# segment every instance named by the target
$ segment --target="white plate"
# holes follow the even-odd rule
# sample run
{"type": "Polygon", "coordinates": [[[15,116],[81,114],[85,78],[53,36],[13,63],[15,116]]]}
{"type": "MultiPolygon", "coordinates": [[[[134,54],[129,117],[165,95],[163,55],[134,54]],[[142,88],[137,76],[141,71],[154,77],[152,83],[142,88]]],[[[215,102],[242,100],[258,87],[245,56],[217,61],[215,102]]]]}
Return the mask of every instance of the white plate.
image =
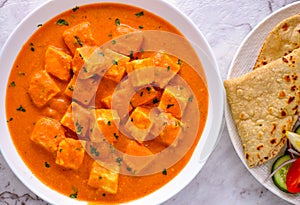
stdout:
{"type": "MultiPolygon", "coordinates": [[[[245,39],[238,50],[231,64],[227,78],[229,79],[240,76],[252,70],[256,61],[258,55],[265,39],[271,30],[281,21],[300,12],[300,2],[296,2],[285,7],[273,13],[265,19],[253,29],[245,39]]],[[[238,155],[242,161],[245,166],[254,177],[264,186],[269,190],[281,198],[289,202],[296,204],[300,204],[300,195],[287,194],[279,190],[274,184],[272,180],[266,181],[266,179],[270,173],[271,167],[275,159],[271,160],[265,164],[251,169],[249,169],[244,158],[243,150],[240,139],[237,132],[236,127],[232,118],[229,106],[226,101],[225,112],[225,117],[230,137],[234,147],[238,155]]]]}

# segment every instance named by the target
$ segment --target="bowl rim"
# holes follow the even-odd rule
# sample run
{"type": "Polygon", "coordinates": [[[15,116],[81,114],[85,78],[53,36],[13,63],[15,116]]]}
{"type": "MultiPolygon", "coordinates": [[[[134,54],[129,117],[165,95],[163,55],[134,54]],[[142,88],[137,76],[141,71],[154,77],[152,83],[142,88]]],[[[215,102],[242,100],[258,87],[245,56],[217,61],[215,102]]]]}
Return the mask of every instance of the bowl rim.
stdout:
{"type": "MultiPolygon", "coordinates": [[[[21,21],[8,38],[0,52],[0,62],[3,62],[3,67],[10,69],[3,69],[0,84],[3,88],[7,87],[9,74],[17,55],[26,41],[36,30],[38,24],[49,20],[61,13],[76,6],[97,3],[120,3],[142,8],[166,20],[176,27],[185,36],[195,42],[200,49],[201,59],[206,75],[207,84],[209,91],[209,110],[205,127],[200,140],[194,151],[193,155],[187,164],[177,176],[164,186],[152,193],[139,199],[124,204],[159,204],[164,202],[169,199],[183,189],[200,171],[208,159],[215,147],[217,143],[224,124],[223,118],[225,99],[225,93],[221,79],[218,65],[210,45],[196,25],[181,11],[173,4],[164,0],[153,0],[150,2],[135,0],[75,0],[62,2],[58,0],[50,0],[35,9],[21,21]],[[176,18],[176,22],[171,20],[176,18]]],[[[57,203],[62,204],[76,204],[80,205],[87,204],[87,202],[73,200],[51,189],[37,179],[30,171],[22,160],[14,146],[13,142],[10,137],[10,135],[6,121],[5,101],[6,97],[6,88],[0,92],[0,129],[3,130],[3,138],[0,138],[0,147],[2,155],[12,171],[22,182],[27,187],[34,193],[46,201],[53,204],[57,203]]]]}

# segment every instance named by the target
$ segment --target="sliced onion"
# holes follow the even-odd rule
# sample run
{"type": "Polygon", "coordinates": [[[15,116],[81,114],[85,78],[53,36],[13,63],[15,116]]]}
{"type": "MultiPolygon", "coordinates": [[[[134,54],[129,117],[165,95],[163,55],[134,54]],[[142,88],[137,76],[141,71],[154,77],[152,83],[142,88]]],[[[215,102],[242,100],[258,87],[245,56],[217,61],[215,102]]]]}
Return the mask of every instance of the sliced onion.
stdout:
{"type": "Polygon", "coordinates": [[[291,159],[287,161],[286,161],[276,168],[265,180],[265,182],[266,182],[271,179],[274,174],[280,169],[284,166],[288,164],[292,163],[296,161],[296,159],[291,159]]]}
{"type": "Polygon", "coordinates": [[[291,148],[287,149],[287,151],[291,154],[297,156],[295,157],[300,157],[300,153],[297,151],[291,148]]]}
{"type": "Polygon", "coordinates": [[[293,126],[292,131],[293,132],[297,131],[296,130],[300,125],[300,115],[299,115],[297,120],[293,126]]]}
{"type": "MultiPolygon", "coordinates": [[[[287,151],[290,150],[292,150],[292,146],[289,140],[287,140],[287,151]]],[[[293,159],[295,158],[295,157],[293,153],[291,152],[289,152],[289,154],[292,160],[293,159]]]]}

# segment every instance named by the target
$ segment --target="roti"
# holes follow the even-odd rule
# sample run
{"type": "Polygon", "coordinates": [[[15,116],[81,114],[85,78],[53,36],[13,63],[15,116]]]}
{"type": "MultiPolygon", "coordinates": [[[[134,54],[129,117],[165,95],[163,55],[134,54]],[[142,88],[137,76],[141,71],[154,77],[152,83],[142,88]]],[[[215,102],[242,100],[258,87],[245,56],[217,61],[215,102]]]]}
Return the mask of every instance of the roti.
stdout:
{"type": "Polygon", "coordinates": [[[246,162],[250,168],[263,164],[277,155],[284,146],[287,140],[285,133],[291,130],[293,125],[296,121],[299,112],[300,92],[300,49],[295,49],[292,53],[271,62],[240,77],[226,80],[224,84],[226,91],[228,101],[239,136],[240,136],[246,162]]]}
{"type": "Polygon", "coordinates": [[[266,38],[260,51],[260,53],[255,64],[254,69],[258,68],[286,55],[290,53],[295,49],[300,48],[300,14],[298,14],[285,19],[277,24],[272,30],[266,38]]]}

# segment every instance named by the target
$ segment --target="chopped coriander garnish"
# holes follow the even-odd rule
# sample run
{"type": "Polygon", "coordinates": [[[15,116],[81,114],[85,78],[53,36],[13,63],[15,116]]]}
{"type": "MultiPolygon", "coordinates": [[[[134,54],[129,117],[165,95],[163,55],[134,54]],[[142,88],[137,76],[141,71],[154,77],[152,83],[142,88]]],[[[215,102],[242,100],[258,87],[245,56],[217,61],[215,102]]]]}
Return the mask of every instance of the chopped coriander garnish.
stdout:
{"type": "Polygon", "coordinates": [[[111,42],[113,45],[116,44],[116,40],[112,40],[111,42]]]}
{"type": "Polygon", "coordinates": [[[130,53],[130,59],[133,59],[134,57],[134,51],[131,50],[130,53]]]}
{"type": "Polygon", "coordinates": [[[152,102],[154,103],[152,104],[156,104],[160,101],[156,98],[154,98],[152,102]]]}
{"type": "Polygon", "coordinates": [[[74,91],[74,87],[71,85],[67,88],[72,92],[74,91]]]}
{"type": "Polygon", "coordinates": [[[143,95],[143,90],[140,94],[140,97],[144,96],[143,95]]]}
{"type": "Polygon", "coordinates": [[[11,122],[13,119],[11,116],[6,122],[11,122]]]}
{"type": "Polygon", "coordinates": [[[131,172],[132,170],[132,168],[131,167],[127,167],[127,171],[131,172]]]}
{"type": "Polygon", "coordinates": [[[86,67],[83,67],[83,71],[86,73],[88,73],[88,71],[86,67]]]}
{"type": "Polygon", "coordinates": [[[141,25],[140,24],[139,29],[143,29],[144,27],[145,26],[141,25]]]}
{"type": "Polygon", "coordinates": [[[12,81],[10,84],[11,87],[15,87],[16,86],[15,81],[12,81]]]}
{"type": "Polygon", "coordinates": [[[17,111],[26,112],[26,110],[21,104],[20,107],[16,109],[17,111]]]}
{"type": "Polygon", "coordinates": [[[74,189],[74,193],[70,194],[69,197],[72,198],[77,198],[78,196],[78,190],[76,189],[74,189]]]}
{"type": "Polygon", "coordinates": [[[108,121],[107,124],[109,126],[111,126],[111,121],[108,121]]]}
{"type": "Polygon", "coordinates": [[[193,101],[193,96],[192,96],[188,98],[188,101],[191,102],[193,101]]]}
{"type": "Polygon", "coordinates": [[[105,56],[104,52],[98,52],[98,56],[99,55],[103,57],[105,56]]]}
{"type": "Polygon", "coordinates": [[[30,45],[30,49],[33,53],[35,50],[34,45],[31,41],[30,45]]]}
{"type": "Polygon", "coordinates": [[[82,130],[83,128],[77,120],[75,124],[76,126],[76,133],[78,134],[82,134],[82,130]]]}
{"type": "Polygon", "coordinates": [[[165,168],[162,172],[163,175],[167,175],[167,169],[165,168]]]}
{"type": "Polygon", "coordinates": [[[82,48],[83,44],[78,36],[75,36],[75,38],[78,44],[79,44],[82,48]]]}
{"type": "Polygon", "coordinates": [[[116,18],[115,21],[116,26],[120,26],[120,19],[116,18]]]}
{"type": "Polygon", "coordinates": [[[182,61],[179,59],[178,58],[177,64],[180,65],[182,64],[182,61]]]}
{"type": "Polygon", "coordinates": [[[97,152],[97,148],[96,148],[91,145],[90,146],[90,150],[91,154],[97,156],[97,158],[100,154],[98,150],[97,152]]]}
{"type": "Polygon", "coordinates": [[[144,16],[144,12],[142,11],[137,13],[134,15],[138,17],[144,16]]]}
{"type": "Polygon", "coordinates": [[[118,62],[116,60],[112,60],[112,62],[114,65],[118,65],[118,62]]]}
{"type": "Polygon", "coordinates": [[[46,168],[50,168],[50,164],[47,162],[45,162],[45,166],[46,168]]]}
{"type": "Polygon", "coordinates": [[[119,157],[116,159],[116,161],[120,166],[122,162],[122,158],[120,157],[119,157]]]}
{"type": "Polygon", "coordinates": [[[167,107],[168,110],[170,108],[175,105],[173,104],[168,104],[167,107]]]}
{"type": "Polygon", "coordinates": [[[112,37],[112,36],[111,32],[109,35],[108,33],[108,37],[112,37]]]}
{"type": "Polygon", "coordinates": [[[44,25],[42,24],[38,24],[37,27],[42,27],[44,25]]]}
{"type": "Polygon", "coordinates": [[[169,65],[167,68],[167,71],[170,71],[171,67],[169,65]]]}
{"type": "Polygon", "coordinates": [[[118,140],[119,136],[115,133],[113,133],[114,137],[118,140]]]}
{"type": "Polygon", "coordinates": [[[75,12],[80,8],[78,6],[74,6],[76,7],[72,8],[72,11],[75,12]]]}
{"type": "Polygon", "coordinates": [[[59,20],[55,23],[58,25],[62,25],[69,26],[68,22],[66,20],[62,19],[57,19],[59,20]]]}

